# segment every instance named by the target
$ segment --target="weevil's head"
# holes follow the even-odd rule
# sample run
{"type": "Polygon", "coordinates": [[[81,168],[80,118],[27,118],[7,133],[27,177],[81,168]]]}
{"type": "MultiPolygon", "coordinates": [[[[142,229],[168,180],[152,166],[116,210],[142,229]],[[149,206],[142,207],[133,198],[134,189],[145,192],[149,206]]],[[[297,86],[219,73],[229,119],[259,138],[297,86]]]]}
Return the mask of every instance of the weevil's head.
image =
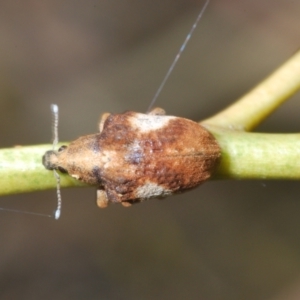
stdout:
{"type": "Polygon", "coordinates": [[[69,175],[76,179],[92,185],[100,184],[101,170],[105,161],[101,160],[102,154],[99,144],[99,135],[96,134],[89,135],[80,137],[66,146],[61,146],[57,151],[53,150],[49,150],[43,155],[42,162],[45,168],[49,170],[56,170],[69,175]]]}
{"type": "Polygon", "coordinates": [[[45,153],[42,158],[42,162],[45,168],[49,170],[58,170],[63,173],[67,173],[67,172],[64,168],[59,165],[59,156],[61,152],[67,148],[67,146],[62,146],[57,150],[59,151],[50,150],[46,152],[45,153]]]}

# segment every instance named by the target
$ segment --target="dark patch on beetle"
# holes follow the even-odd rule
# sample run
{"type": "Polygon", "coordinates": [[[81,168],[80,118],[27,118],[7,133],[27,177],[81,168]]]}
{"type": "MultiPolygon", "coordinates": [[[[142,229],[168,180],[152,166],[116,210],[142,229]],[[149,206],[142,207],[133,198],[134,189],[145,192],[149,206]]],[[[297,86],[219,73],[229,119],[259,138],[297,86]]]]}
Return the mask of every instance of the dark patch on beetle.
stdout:
{"type": "Polygon", "coordinates": [[[66,149],[68,147],[66,145],[62,145],[58,150],[58,152],[60,152],[66,149]]]}
{"type": "Polygon", "coordinates": [[[67,170],[66,170],[60,166],[59,165],[57,169],[62,173],[68,173],[67,170]]]}
{"type": "Polygon", "coordinates": [[[98,166],[94,166],[96,167],[93,167],[92,172],[93,175],[96,179],[97,184],[100,185],[101,185],[102,180],[101,175],[101,170],[98,166]]]}

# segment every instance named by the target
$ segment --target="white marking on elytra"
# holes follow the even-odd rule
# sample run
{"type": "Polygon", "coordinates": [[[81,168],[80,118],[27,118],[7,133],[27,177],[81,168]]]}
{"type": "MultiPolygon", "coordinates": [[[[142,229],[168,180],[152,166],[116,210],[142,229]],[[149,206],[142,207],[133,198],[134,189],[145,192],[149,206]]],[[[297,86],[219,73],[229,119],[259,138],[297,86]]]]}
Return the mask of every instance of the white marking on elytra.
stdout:
{"type": "Polygon", "coordinates": [[[191,37],[198,23],[202,17],[208,5],[210,0],[206,0],[206,1],[201,10],[197,18],[189,32],[180,48],[171,65],[160,85],[149,106],[147,110],[147,114],[151,110],[158,97],[165,85],[169,77],[178,61],[180,57],[191,37]]]}
{"type": "Polygon", "coordinates": [[[169,121],[176,118],[177,117],[170,116],[166,116],[148,115],[137,113],[136,112],[133,116],[129,118],[132,129],[137,130],[142,133],[146,133],[152,131],[158,130],[168,125],[169,121]]]}
{"type": "MultiPolygon", "coordinates": [[[[53,125],[52,129],[53,137],[53,150],[54,150],[58,142],[58,116],[59,110],[58,105],[54,104],[51,105],[51,109],[53,116],[53,125]]],[[[54,168],[53,172],[57,182],[57,207],[54,213],[54,217],[56,220],[59,219],[61,213],[61,209],[62,203],[60,189],[60,177],[57,171],[54,168]]]]}
{"type": "Polygon", "coordinates": [[[162,186],[152,182],[147,182],[147,183],[137,188],[135,194],[136,197],[142,199],[147,199],[154,196],[166,196],[171,194],[173,192],[167,189],[162,186]]]}

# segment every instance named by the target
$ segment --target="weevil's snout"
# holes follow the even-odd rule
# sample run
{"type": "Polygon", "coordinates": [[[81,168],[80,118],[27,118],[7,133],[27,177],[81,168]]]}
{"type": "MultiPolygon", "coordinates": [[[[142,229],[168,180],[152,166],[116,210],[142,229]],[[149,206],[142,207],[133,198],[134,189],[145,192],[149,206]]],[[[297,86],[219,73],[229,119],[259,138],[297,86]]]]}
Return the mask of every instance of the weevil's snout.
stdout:
{"type": "Polygon", "coordinates": [[[49,150],[44,154],[42,158],[42,162],[45,168],[49,170],[52,170],[57,169],[57,160],[58,162],[57,155],[57,151],[49,150]]]}
{"type": "Polygon", "coordinates": [[[66,169],[65,168],[61,166],[62,162],[61,155],[67,147],[68,146],[63,145],[57,150],[59,151],[50,150],[45,153],[42,158],[42,162],[45,168],[49,170],[58,170],[63,173],[68,173],[66,169]]]}

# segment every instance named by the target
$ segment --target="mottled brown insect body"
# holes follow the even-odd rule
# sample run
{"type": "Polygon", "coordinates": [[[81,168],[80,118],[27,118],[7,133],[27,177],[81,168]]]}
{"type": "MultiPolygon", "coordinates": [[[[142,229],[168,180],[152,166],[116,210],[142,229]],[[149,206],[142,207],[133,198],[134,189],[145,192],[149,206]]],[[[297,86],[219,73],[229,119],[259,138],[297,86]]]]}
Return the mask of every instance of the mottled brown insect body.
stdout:
{"type": "Polygon", "coordinates": [[[97,202],[100,207],[106,207],[108,202],[121,203],[125,206],[153,197],[164,197],[171,194],[182,192],[197,186],[210,177],[215,168],[220,156],[220,149],[214,137],[205,129],[197,123],[187,119],[164,115],[164,110],[156,109],[148,114],[143,114],[129,111],[122,114],[109,115],[105,114],[100,123],[100,133],[81,137],[56,151],[47,151],[43,158],[43,164],[48,169],[56,169],[66,172],[73,177],[86,183],[97,186],[97,202]]]}

